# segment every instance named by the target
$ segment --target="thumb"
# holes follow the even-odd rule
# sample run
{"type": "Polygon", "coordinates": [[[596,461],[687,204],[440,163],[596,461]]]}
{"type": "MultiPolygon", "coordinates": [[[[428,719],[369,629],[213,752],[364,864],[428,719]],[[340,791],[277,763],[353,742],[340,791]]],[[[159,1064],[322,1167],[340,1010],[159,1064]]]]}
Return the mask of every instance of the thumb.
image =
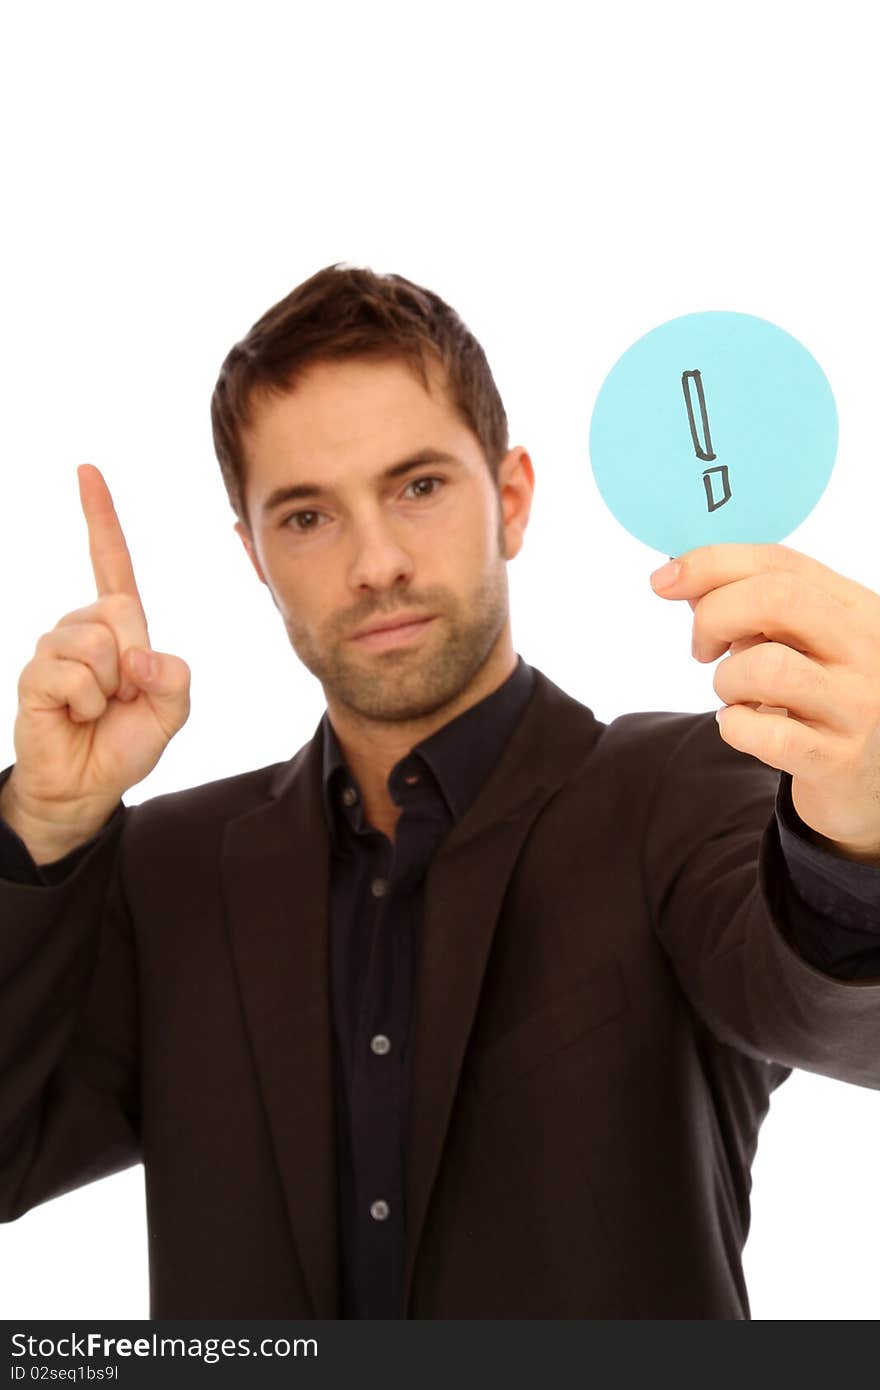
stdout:
{"type": "Polygon", "coordinates": [[[165,707],[172,717],[177,728],[185,721],[189,712],[189,702],[190,670],[186,662],[174,655],[131,647],[125,654],[124,665],[131,680],[145,693],[155,708],[165,707]]]}

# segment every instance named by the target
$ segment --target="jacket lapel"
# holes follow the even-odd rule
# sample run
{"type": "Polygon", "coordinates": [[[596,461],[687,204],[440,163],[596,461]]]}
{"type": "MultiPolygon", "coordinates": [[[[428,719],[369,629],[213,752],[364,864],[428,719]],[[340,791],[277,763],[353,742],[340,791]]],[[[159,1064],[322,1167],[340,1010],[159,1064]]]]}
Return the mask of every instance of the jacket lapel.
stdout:
{"type": "Polygon", "coordinates": [[[535,670],[535,689],[508,746],[474,803],[446,838],[429,869],[425,882],[424,913],[417,989],[410,1132],[407,1154],[407,1243],[404,1308],[408,1306],[414,1267],[431,1192],[436,1180],[463,1061],[478,1005],[484,974],[502,904],[515,863],[532,824],[559,786],[576,772],[590,754],[602,727],[587,710],[535,670]]]}
{"type": "Polygon", "coordinates": [[[332,1017],[330,1004],[328,908],[329,843],[321,798],[321,739],[318,735],[277,773],[269,790],[272,798],[227,825],[222,862],[222,880],[243,1004],[294,1239],[317,1318],[332,1319],[339,1317],[332,1017]]]}

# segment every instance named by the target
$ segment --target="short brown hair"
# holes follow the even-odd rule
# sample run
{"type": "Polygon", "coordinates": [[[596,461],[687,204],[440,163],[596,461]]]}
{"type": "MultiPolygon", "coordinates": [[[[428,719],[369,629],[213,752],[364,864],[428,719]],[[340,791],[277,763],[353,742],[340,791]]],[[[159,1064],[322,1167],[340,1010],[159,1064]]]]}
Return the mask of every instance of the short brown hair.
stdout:
{"type": "Polygon", "coordinates": [[[316,272],[265,313],[231,349],[221,367],[211,402],[211,419],[215,449],[232,508],[240,520],[248,525],[244,500],[245,469],[241,433],[251,422],[250,408],[255,390],[281,392],[293,389],[304,367],[317,361],[368,357],[377,360],[404,359],[429,391],[426,356],[443,365],[449,401],[480,442],[493,479],[509,447],[507,416],[482,348],[455,311],[436,294],[396,274],[378,274],[368,268],[336,263],[316,272]]]}

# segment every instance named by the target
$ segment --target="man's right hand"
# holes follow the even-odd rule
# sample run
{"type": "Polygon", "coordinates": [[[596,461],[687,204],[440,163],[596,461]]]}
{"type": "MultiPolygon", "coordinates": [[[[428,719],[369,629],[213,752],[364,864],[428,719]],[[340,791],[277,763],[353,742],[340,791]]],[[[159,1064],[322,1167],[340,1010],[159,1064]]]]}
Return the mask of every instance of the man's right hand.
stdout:
{"type": "Polygon", "coordinates": [[[190,669],[180,657],[153,652],[127,546],[109,490],[98,468],[83,464],[78,470],[80,497],[88,528],[91,561],[98,594],[97,602],[63,616],[54,629],[39,638],[34,656],[21,673],[18,686],[19,705],[14,730],[15,765],[0,795],[0,814],[21,837],[37,862],[51,862],[92,837],[111,815],[124,791],[142,780],[153,769],[171,738],[186,722],[190,709],[190,669]],[[155,661],[155,674],[149,676],[139,663],[146,656],[155,661]]]}

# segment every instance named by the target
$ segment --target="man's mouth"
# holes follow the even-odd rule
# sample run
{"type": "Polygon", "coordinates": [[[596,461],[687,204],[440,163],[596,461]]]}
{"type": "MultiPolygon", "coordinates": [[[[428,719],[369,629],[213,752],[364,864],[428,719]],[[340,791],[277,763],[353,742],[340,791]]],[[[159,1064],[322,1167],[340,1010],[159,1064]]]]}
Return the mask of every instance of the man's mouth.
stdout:
{"type": "Polygon", "coordinates": [[[413,615],[403,614],[383,620],[378,620],[353,635],[350,640],[370,649],[402,646],[414,640],[429,627],[434,620],[435,615],[413,615]]]}

